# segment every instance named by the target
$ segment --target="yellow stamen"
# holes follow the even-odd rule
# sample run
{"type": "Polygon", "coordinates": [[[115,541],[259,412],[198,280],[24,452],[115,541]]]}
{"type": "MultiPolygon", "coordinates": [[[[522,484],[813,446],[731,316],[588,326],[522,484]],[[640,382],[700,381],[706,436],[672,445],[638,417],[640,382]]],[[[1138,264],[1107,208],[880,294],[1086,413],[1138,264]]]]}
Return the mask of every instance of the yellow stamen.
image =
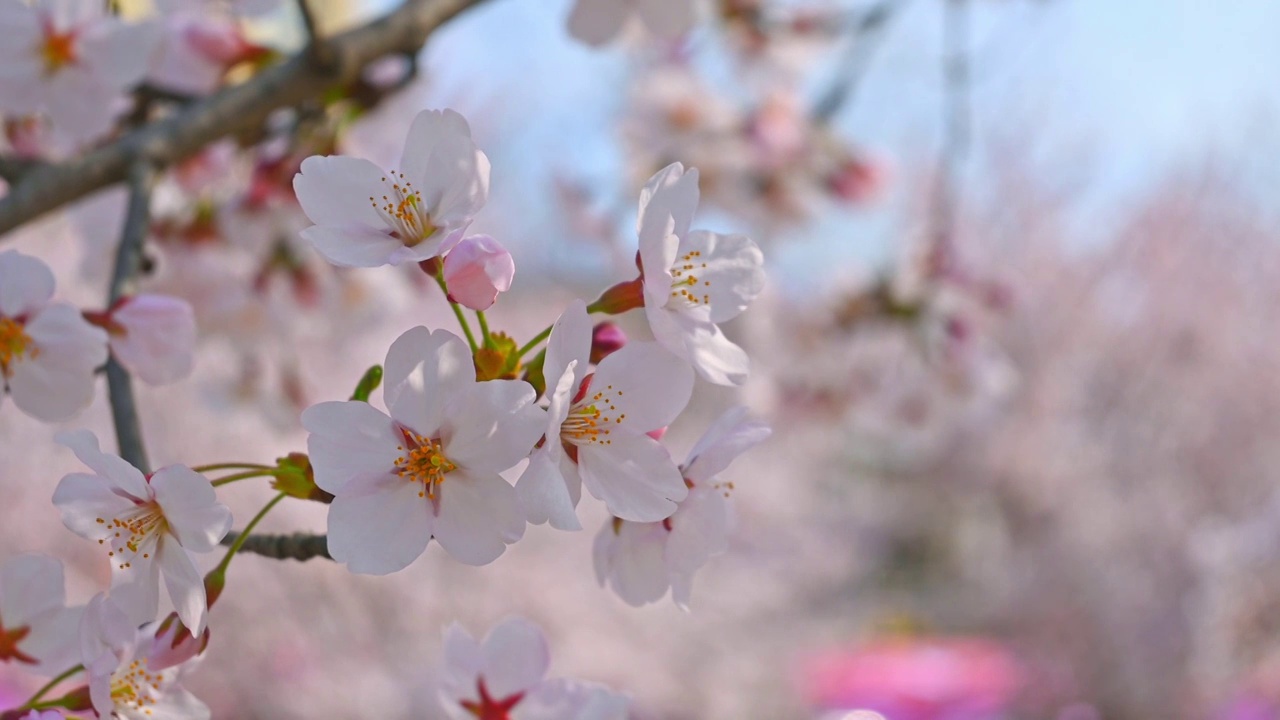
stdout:
{"type": "Polygon", "coordinates": [[[30,336],[26,334],[23,325],[12,319],[0,316],[0,372],[6,377],[10,376],[13,363],[29,357],[33,359],[39,355],[39,348],[35,347],[30,336]]]}

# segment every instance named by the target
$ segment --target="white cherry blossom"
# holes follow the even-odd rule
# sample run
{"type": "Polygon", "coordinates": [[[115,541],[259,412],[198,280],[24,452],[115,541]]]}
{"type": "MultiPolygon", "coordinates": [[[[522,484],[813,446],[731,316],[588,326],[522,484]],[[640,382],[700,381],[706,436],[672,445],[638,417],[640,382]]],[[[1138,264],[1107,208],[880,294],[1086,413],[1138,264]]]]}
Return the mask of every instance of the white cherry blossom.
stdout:
{"type": "Polygon", "coordinates": [[[36,258],[13,251],[0,252],[0,380],[20,410],[42,421],[58,421],[68,419],[87,407],[93,399],[95,369],[107,360],[107,333],[87,323],[78,310],[69,304],[51,302],[55,285],[53,274],[45,264],[36,258]]]}
{"type": "Polygon", "coordinates": [[[742,385],[748,376],[747,354],[724,335],[718,325],[737,316],[760,294],[764,285],[763,256],[756,244],[744,235],[723,235],[706,231],[689,230],[699,199],[697,169],[686,171],[680,163],[673,163],[653,176],[641,192],[637,225],[640,257],[644,276],[644,310],[654,337],[675,354],[689,361],[706,380],[719,385],[742,385]]]}
{"type": "Polygon", "coordinates": [[[194,311],[187,301],[167,295],[142,294],[126,298],[107,313],[107,328],[111,353],[129,370],[146,383],[156,385],[173,383],[188,376],[193,368],[196,331],[194,311]]]}
{"type": "Polygon", "coordinates": [[[112,562],[112,597],[138,625],[155,619],[161,576],[182,622],[197,635],[203,632],[207,610],[204,582],[191,554],[212,552],[231,527],[231,511],[218,500],[208,479],[183,465],[169,465],[148,476],[119,457],[101,452],[96,437],[86,430],[59,433],[54,439],[71,449],[95,474],[73,473],[61,478],[52,500],[61,512],[64,524],[79,536],[99,542],[112,562]]]}
{"type": "Polygon", "coordinates": [[[450,332],[416,327],[399,336],[386,356],[384,394],[390,416],[363,402],[325,402],[307,408],[301,422],[310,433],[308,447],[317,486],[335,495],[328,517],[328,547],[334,558],[356,573],[386,574],[405,568],[422,553],[433,536],[452,557],[469,565],[487,565],[523,536],[526,523],[514,488],[499,474],[524,460],[543,431],[545,413],[534,404],[535,394],[528,382],[512,380],[476,382],[472,356],[466,344],[450,332]]]}
{"type": "Polygon", "coordinates": [[[550,657],[545,637],[539,628],[520,618],[511,618],[494,627],[482,642],[477,642],[456,622],[446,629],[444,643],[444,665],[438,695],[447,715],[456,720],[625,720],[627,700],[600,685],[546,678],[550,657]]]}
{"type": "Polygon", "coordinates": [[[590,45],[600,46],[615,38],[632,17],[638,18],[653,35],[665,40],[677,39],[691,30],[695,24],[697,11],[695,0],[577,0],[568,20],[569,34],[590,45]]]}
{"type": "Polygon", "coordinates": [[[604,358],[591,374],[588,365],[593,334],[584,303],[575,300],[556,323],[549,338],[543,369],[549,402],[545,443],[534,454],[516,486],[531,523],[549,522],[555,528],[567,530],[582,529],[574,511],[584,482],[592,495],[604,501],[613,515],[641,522],[660,520],[670,515],[688,492],[679,471],[665,449],[647,433],[665,427],[684,409],[691,395],[694,377],[689,365],[654,342],[632,342],[604,358]]]}
{"type": "Polygon", "coordinates": [[[368,267],[426,260],[449,251],[487,200],[490,170],[489,159],[474,145],[466,119],[452,110],[419,112],[410,126],[399,169],[386,171],[366,159],[341,156],[313,156],[304,160],[293,184],[302,210],[314,224],[301,233],[327,260],[339,266],[368,267]]]}
{"type": "Polygon", "coordinates": [[[600,584],[610,586],[618,596],[630,605],[639,606],[659,600],[670,587],[673,599],[681,608],[688,608],[694,574],[713,557],[726,551],[732,524],[732,509],[729,502],[733,484],[716,482],[716,477],[739,455],[767,438],[771,431],[764,423],[745,419],[746,409],[739,406],[728,411],[712,425],[694,447],[681,470],[690,488],[689,494],[672,516],[660,522],[638,523],[615,518],[606,524],[596,537],[593,552],[596,575],[600,584]]]}
{"type": "Polygon", "coordinates": [[[0,662],[14,663],[36,674],[51,675],[64,670],[75,662],[78,647],[76,629],[84,607],[66,607],[62,564],[57,559],[41,555],[25,554],[10,558],[0,565],[0,662]]]}
{"type": "Polygon", "coordinates": [[[76,143],[94,139],[108,132],[120,110],[126,108],[122,91],[141,80],[146,71],[148,59],[159,37],[155,26],[149,23],[126,24],[107,14],[103,3],[90,1],[36,0],[30,6],[17,0],[0,0],[0,112],[15,115],[47,114],[55,130],[76,143]]]}

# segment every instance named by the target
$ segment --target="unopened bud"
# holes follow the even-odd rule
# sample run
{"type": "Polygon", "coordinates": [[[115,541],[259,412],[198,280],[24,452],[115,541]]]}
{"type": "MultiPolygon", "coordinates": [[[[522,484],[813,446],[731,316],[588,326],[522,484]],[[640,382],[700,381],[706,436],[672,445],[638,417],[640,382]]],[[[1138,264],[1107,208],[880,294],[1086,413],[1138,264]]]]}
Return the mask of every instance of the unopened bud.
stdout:
{"type": "Polygon", "coordinates": [[[590,356],[590,362],[595,365],[609,355],[625,346],[627,339],[625,332],[614,323],[606,321],[598,324],[593,328],[590,356]]]}
{"type": "Polygon", "coordinates": [[[641,277],[637,279],[620,283],[606,290],[597,300],[587,307],[588,313],[620,314],[644,306],[643,281],[641,277]]]}

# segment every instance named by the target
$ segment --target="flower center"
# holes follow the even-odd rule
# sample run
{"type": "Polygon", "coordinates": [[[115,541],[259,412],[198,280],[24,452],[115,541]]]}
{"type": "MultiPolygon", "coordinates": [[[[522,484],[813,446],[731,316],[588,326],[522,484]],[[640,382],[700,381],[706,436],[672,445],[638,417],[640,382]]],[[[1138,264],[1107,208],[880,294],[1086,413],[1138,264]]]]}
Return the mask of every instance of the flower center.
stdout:
{"type": "Polygon", "coordinates": [[[14,628],[5,628],[2,621],[0,621],[0,661],[15,660],[22,663],[35,665],[39,662],[36,658],[26,654],[18,647],[20,642],[30,633],[30,626],[21,626],[14,628]]]}
{"type": "Polygon", "coordinates": [[[370,203],[391,229],[396,237],[407,247],[414,247],[435,233],[436,229],[422,199],[421,192],[414,189],[411,183],[406,180],[403,173],[393,173],[381,179],[384,184],[390,183],[390,194],[381,195],[381,202],[373,196],[369,197],[370,203]]]}
{"type": "MultiPolygon", "coordinates": [[[[561,439],[575,445],[591,444],[610,445],[612,441],[608,437],[612,431],[611,426],[621,423],[626,417],[625,412],[619,413],[615,403],[624,393],[609,386],[593,393],[588,389],[582,398],[575,402],[561,427],[561,439]]],[[[589,378],[583,382],[591,382],[589,378]]]]}
{"type": "Polygon", "coordinates": [[[116,708],[141,709],[149,716],[152,712],[147,706],[156,704],[163,679],[162,674],[148,672],[146,660],[133,660],[129,665],[116,671],[111,678],[110,694],[116,708]]]}
{"type": "Polygon", "coordinates": [[[460,705],[479,720],[510,720],[510,714],[513,708],[523,699],[524,692],[517,693],[505,698],[496,699],[490,696],[483,678],[480,678],[477,682],[479,701],[461,700],[460,705]]]}
{"type": "Polygon", "coordinates": [[[44,72],[46,76],[54,75],[66,66],[75,63],[78,59],[76,48],[76,34],[73,30],[60,33],[48,28],[45,33],[45,39],[40,49],[40,56],[44,65],[44,72]]]}
{"type": "Polygon", "coordinates": [[[672,280],[670,302],[682,303],[694,307],[710,303],[710,295],[698,292],[699,288],[705,288],[710,286],[710,280],[702,280],[695,274],[698,270],[707,268],[707,263],[700,260],[702,255],[701,251],[690,251],[679,258],[671,268],[672,280]]]}
{"type": "Polygon", "coordinates": [[[397,447],[404,453],[396,459],[397,475],[412,482],[419,482],[424,485],[418,496],[435,500],[438,487],[444,480],[447,473],[457,469],[456,465],[445,456],[441,442],[418,435],[406,429],[401,429],[406,444],[397,447]]]}
{"type": "Polygon", "coordinates": [[[161,533],[165,532],[168,526],[162,510],[156,502],[152,501],[138,506],[110,519],[96,518],[96,522],[104,527],[109,534],[106,538],[99,539],[98,543],[109,547],[108,556],[114,559],[120,569],[132,568],[132,562],[140,553],[143,560],[152,558],[150,551],[161,533]]]}
{"type": "Polygon", "coordinates": [[[39,353],[39,348],[35,347],[29,335],[25,333],[23,324],[10,318],[0,316],[0,372],[7,378],[11,373],[11,364],[26,357],[35,358],[39,353]]]}

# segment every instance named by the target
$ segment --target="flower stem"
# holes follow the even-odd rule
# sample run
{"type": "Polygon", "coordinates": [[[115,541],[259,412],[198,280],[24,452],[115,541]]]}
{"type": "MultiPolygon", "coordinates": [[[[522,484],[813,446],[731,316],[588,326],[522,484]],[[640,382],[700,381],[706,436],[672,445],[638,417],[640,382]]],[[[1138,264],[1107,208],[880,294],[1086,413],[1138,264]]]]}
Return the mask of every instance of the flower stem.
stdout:
{"type": "Polygon", "coordinates": [[[224,575],[232,559],[239,551],[256,526],[267,514],[277,504],[288,495],[284,493],[280,493],[265,505],[248,523],[229,548],[223,559],[209,575],[224,575]]]}
{"type": "Polygon", "coordinates": [[[486,317],[483,311],[476,311],[476,313],[481,331],[483,345],[487,348],[493,347],[492,346],[491,336],[486,317]]]}
{"type": "Polygon", "coordinates": [[[516,352],[516,359],[522,358],[526,354],[531,351],[539,344],[548,338],[552,330],[553,326],[548,326],[530,341],[516,352]]]}
{"type": "Polygon", "coordinates": [[[21,709],[32,709],[34,705],[59,684],[85,669],[82,664],[78,664],[55,677],[46,684],[36,691],[34,695],[23,705],[21,709]]]}
{"type": "Polygon", "coordinates": [[[259,470],[272,470],[275,468],[266,465],[249,463],[217,463],[191,467],[195,472],[204,473],[212,471],[230,469],[259,470]]]}
{"type": "Polygon", "coordinates": [[[275,468],[268,468],[258,470],[251,470],[224,477],[211,481],[212,486],[217,487],[233,482],[244,479],[273,476],[275,472],[275,468]]]}
{"type": "Polygon", "coordinates": [[[460,305],[448,299],[448,291],[447,284],[443,275],[443,269],[435,275],[437,283],[441,289],[450,305],[468,341],[471,350],[473,354],[478,350],[478,346],[476,342],[475,337],[464,314],[460,305]]]}

